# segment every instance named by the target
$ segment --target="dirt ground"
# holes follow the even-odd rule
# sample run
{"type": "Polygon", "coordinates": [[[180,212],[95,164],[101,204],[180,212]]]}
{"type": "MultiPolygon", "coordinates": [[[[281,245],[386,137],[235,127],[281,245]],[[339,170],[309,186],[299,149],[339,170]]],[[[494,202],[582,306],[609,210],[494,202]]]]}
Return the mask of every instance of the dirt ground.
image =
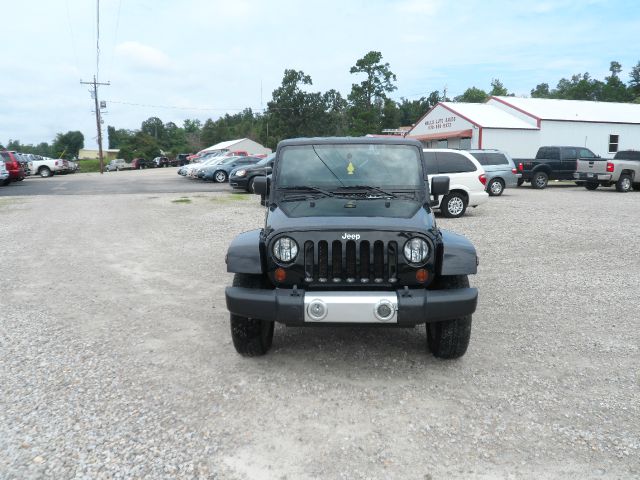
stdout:
{"type": "MultiPolygon", "coordinates": [[[[227,246],[236,233],[261,226],[265,216],[257,197],[227,192],[4,196],[0,195],[0,478],[204,478],[237,479],[374,478],[467,479],[512,478],[640,478],[640,384],[639,380],[640,192],[620,194],[608,188],[589,193],[584,188],[554,185],[541,192],[526,187],[510,190],[458,220],[437,219],[440,226],[469,236],[480,255],[479,273],[470,280],[481,292],[468,353],[458,361],[440,361],[426,352],[424,327],[412,329],[318,328],[311,329],[276,327],[273,350],[263,358],[247,359],[236,354],[231,343],[223,289],[232,282],[223,262],[227,246]]],[[[148,175],[177,175],[172,170],[148,175]]]]}

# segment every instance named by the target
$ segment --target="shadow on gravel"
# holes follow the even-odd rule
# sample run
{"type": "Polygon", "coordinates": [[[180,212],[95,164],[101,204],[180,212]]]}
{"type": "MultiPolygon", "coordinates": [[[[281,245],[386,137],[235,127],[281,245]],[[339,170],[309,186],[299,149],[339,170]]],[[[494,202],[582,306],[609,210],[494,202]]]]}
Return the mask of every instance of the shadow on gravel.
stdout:
{"type": "Polygon", "coordinates": [[[337,361],[344,365],[345,361],[355,367],[371,367],[373,361],[380,361],[384,363],[406,362],[410,364],[424,364],[436,361],[427,348],[425,327],[407,328],[371,327],[288,327],[276,326],[272,352],[268,353],[272,359],[279,358],[288,361],[330,364],[337,361]]]}

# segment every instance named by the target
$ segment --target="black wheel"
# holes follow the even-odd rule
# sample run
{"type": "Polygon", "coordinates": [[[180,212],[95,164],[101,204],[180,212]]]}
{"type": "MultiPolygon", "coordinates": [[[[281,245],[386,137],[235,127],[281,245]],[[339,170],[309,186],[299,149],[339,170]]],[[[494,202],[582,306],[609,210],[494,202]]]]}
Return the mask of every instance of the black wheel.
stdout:
{"type": "MultiPolygon", "coordinates": [[[[453,319],[439,322],[427,323],[427,344],[429,349],[436,358],[453,359],[463,356],[467,350],[470,340],[472,319],[472,315],[468,315],[453,319]]],[[[437,279],[434,288],[439,289],[450,289],[469,288],[468,276],[464,275],[458,276],[442,276],[437,279]]]]}
{"type": "Polygon", "coordinates": [[[629,174],[622,174],[619,178],[615,185],[616,191],[624,193],[629,192],[632,188],[632,180],[629,174]]]}
{"type": "Polygon", "coordinates": [[[447,195],[443,197],[440,209],[445,217],[450,218],[458,218],[462,216],[465,212],[467,207],[467,202],[465,197],[461,193],[457,192],[452,192],[447,195]]]}
{"type": "Polygon", "coordinates": [[[254,183],[255,177],[251,177],[248,182],[247,185],[247,189],[246,187],[247,192],[252,193],[254,193],[254,183]]]}
{"type": "MultiPolygon", "coordinates": [[[[231,314],[230,319],[231,333],[234,346],[237,352],[242,355],[250,357],[264,355],[271,348],[274,330],[274,322],[264,320],[249,318],[231,314]]],[[[235,274],[233,281],[233,286],[257,289],[262,289],[267,287],[264,277],[257,275],[239,274],[235,274]]]]}
{"type": "Polygon", "coordinates": [[[225,171],[216,171],[214,174],[214,181],[220,183],[224,183],[227,179],[227,175],[225,171]]]}
{"type": "Polygon", "coordinates": [[[490,196],[501,196],[505,188],[503,180],[498,178],[493,178],[489,183],[487,187],[487,191],[490,196]]]}
{"type": "Polygon", "coordinates": [[[517,186],[519,187],[523,185],[525,180],[521,178],[518,178],[517,181],[517,186]]]}
{"type": "Polygon", "coordinates": [[[42,178],[46,178],[52,176],[52,174],[51,170],[47,167],[41,167],[38,172],[38,173],[42,178]]]}
{"type": "Polygon", "coordinates": [[[598,183],[594,182],[586,182],[584,185],[587,190],[591,190],[592,191],[597,189],[599,185],[598,183]]]}
{"type": "Polygon", "coordinates": [[[536,172],[533,176],[531,182],[531,184],[534,189],[543,189],[547,187],[549,178],[547,174],[544,172],[536,172]]]}

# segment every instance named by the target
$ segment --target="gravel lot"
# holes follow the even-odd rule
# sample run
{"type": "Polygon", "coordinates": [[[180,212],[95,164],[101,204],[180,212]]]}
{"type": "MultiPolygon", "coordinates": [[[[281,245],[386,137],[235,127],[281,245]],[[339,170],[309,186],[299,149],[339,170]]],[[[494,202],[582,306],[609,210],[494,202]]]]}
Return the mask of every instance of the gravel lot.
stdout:
{"type": "MultiPolygon", "coordinates": [[[[264,214],[257,197],[221,192],[0,197],[0,268],[3,286],[0,298],[0,477],[4,479],[45,478],[252,478],[303,479],[418,478],[422,479],[557,478],[640,478],[639,284],[640,191],[621,195],[609,189],[588,192],[580,187],[554,186],[542,192],[525,187],[509,191],[457,220],[438,219],[440,226],[467,235],[479,249],[481,266],[471,283],[481,291],[469,352],[458,361],[440,361],[425,353],[425,329],[294,329],[277,326],[273,350],[265,358],[247,359],[236,354],[231,343],[223,288],[231,282],[223,261],[227,245],[236,233],[262,225],[264,214]]],[[[176,175],[173,169],[152,175],[176,175]]]]}

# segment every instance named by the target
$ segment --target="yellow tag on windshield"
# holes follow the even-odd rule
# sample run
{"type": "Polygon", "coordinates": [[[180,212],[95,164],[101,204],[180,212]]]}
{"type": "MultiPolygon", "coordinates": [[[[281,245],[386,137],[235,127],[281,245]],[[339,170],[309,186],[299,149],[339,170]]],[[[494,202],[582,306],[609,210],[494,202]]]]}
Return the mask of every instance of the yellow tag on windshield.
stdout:
{"type": "Polygon", "coordinates": [[[355,171],[355,167],[353,165],[350,161],[347,167],[347,171],[349,175],[353,175],[354,171],[355,171]]]}

